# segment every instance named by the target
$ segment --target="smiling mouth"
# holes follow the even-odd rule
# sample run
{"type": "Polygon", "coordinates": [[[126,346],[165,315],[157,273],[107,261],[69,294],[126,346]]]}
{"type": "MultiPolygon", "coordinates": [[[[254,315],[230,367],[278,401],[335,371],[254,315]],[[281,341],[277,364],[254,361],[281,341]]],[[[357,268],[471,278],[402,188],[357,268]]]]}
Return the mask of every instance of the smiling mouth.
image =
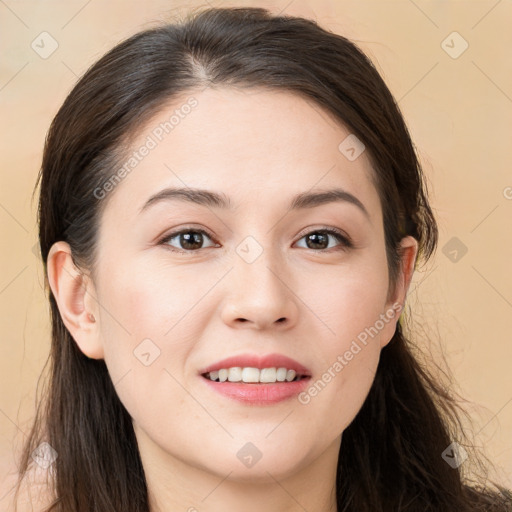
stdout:
{"type": "Polygon", "coordinates": [[[201,375],[208,380],[221,383],[256,384],[285,384],[311,378],[309,376],[299,374],[294,370],[283,367],[277,368],[264,368],[262,369],[250,367],[232,367],[204,373],[201,375]]]}

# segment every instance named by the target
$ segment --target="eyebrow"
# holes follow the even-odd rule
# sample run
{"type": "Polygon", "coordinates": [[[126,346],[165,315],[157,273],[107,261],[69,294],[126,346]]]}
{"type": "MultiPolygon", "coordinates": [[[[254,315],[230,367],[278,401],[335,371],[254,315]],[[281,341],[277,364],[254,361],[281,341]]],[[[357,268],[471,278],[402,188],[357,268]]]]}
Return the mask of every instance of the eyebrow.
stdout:
{"type": "MultiPolygon", "coordinates": [[[[150,197],[142,207],[140,211],[141,213],[152,205],[164,201],[177,200],[184,201],[204,206],[225,209],[233,209],[234,206],[229,197],[222,193],[201,189],[191,188],[167,188],[160,191],[150,197]]],[[[369,220],[370,216],[368,211],[360,200],[352,194],[340,188],[300,193],[293,197],[290,203],[289,210],[295,210],[312,208],[329,203],[336,202],[347,202],[354,205],[362,211],[369,220]]]]}

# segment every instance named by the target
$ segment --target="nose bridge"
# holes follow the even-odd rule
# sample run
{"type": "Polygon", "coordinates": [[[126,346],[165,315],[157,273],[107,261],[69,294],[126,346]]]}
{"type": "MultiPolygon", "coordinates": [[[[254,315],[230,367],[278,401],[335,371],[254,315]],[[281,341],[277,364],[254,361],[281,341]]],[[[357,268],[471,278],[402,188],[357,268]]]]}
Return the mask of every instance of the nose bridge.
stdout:
{"type": "Polygon", "coordinates": [[[277,322],[290,321],[294,315],[295,309],[293,294],[286,284],[286,271],[283,267],[283,258],[277,252],[274,246],[270,248],[258,242],[254,237],[248,236],[237,246],[233,264],[234,268],[230,274],[228,297],[224,309],[225,321],[232,322],[236,320],[249,321],[260,326],[269,325],[277,322]]]}
{"type": "Polygon", "coordinates": [[[282,296],[284,283],[278,277],[279,274],[284,275],[286,270],[282,267],[282,259],[274,247],[263,246],[253,236],[248,236],[239,245],[236,249],[236,254],[234,264],[234,277],[240,284],[240,291],[251,292],[253,296],[261,293],[267,302],[273,296],[277,294],[282,296]]]}

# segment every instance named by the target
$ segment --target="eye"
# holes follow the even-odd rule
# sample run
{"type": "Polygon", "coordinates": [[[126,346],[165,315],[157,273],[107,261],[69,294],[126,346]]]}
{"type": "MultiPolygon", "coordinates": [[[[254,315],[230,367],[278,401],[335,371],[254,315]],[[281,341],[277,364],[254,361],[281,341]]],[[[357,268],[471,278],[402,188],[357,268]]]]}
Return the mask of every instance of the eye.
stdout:
{"type": "Polygon", "coordinates": [[[306,239],[306,248],[311,249],[321,249],[318,252],[332,248],[332,246],[329,247],[329,238],[331,237],[337,240],[341,244],[340,250],[344,250],[353,247],[353,245],[348,237],[340,231],[331,228],[312,231],[305,235],[300,240],[306,239]]]}
{"type": "MultiPolygon", "coordinates": [[[[181,230],[171,233],[161,240],[158,244],[170,246],[172,252],[194,252],[208,247],[202,247],[205,237],[212,240],[212,237],[205,231],[201,229],[190,228],[186,228],[181,230]],[[172,243],[179,244],[177,248],[172,243]]],[[[320,252],[333,248],[333,246],[329,246],[329,238],[334,238],[339,244],[339,250],[345,250],[354,246],[349,238],[342,232],[332,228],[326,228],[309,232],[298,241],[306,239],[306,248],[316,250],[320,252]]],[[[216,246],[213,242],[209,247],[216,246]]]]}
{"type": "Polygon", "coordinates": [[[198,229],[186,228],[168,235],[160,241],[160,244],[165,245],[169,245],[173,247],[170,242],[176,239],[175,243],[179,243],[181,247],[177,249],[171,249],[172,251],[181,252],[193,252],[203,248],[202,243],[205,237],[211,239],[211,237],[204,230],[198,229]]]}

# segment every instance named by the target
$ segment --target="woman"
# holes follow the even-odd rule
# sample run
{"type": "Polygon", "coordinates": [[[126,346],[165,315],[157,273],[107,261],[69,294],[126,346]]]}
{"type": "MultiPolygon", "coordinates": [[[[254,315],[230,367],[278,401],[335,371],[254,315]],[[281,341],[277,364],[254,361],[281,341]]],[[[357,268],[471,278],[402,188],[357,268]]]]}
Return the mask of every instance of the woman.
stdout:
{"type": "Polygon", "coordinates": [[[47,138],[40,177],[40,245],[48,280],[52,320],[51,364],[47,400],[41,405],[21,462],[20,479],[34,466],[48,478],[47,511],[291,510],[326,511],[441,511],[510,510],[510,495],[503,489],[470,483],[464,473],[469,446],[463,447],[455,400],[414,357],[401,317],[414,268],[434,252],[438,233],[415,151],[396,103],[369,59],[353,43],[302,18],[273,16],[263,9],[206,9],[182,23],[141,32],[111,50],[81,78],[55,117],[47,138]]]}

